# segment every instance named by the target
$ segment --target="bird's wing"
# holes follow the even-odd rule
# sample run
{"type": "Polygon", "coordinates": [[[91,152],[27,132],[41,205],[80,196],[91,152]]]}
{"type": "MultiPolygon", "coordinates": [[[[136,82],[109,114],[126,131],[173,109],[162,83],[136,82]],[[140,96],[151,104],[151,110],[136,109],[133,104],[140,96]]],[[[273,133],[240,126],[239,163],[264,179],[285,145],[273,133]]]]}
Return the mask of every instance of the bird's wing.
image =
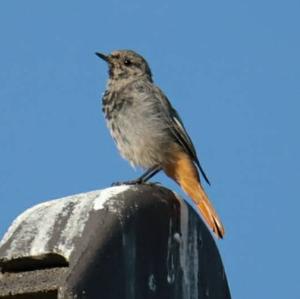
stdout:
{"type": "Polygon", "coordinates": [[[168,99],[158,87],[154,87],[156,88],[156,98],[161,102],[165,116],[166,116],[169,124],[169,127],[173,135],[186,152],[191,156],[198,167],[206,182],[210,185],[210,182],[203,169],[200,164],[199,160],[197,156],[195,148],[186,130],[180,117],[177,112],[172,106],[168,99]]]}

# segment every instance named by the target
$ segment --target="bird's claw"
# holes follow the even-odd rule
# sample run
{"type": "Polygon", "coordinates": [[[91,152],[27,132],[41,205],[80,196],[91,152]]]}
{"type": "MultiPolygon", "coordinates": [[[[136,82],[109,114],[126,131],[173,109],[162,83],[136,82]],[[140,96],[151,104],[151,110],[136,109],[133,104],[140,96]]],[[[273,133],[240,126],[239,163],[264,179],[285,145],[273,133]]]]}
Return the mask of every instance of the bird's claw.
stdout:
{"type": "Polygon", "coordinates": [[[140,185],[142,184],[150,186],[156,186],[162,184],[159,182],[146,182],[142,180],[128,180],[130,181],[116,182],[112,183],[111,186],[129,185],[140,185]]]}
{"type": "Polygon", "coordinates": [[[149,186],[157,186],[162,184],[159,182],[145,182],[144,184],[148,185],[149,186]]]}
{"type": "Polygon", "coordinates": [[[111,187],[112,186],[116,186],[125,185],[133,185],[142,184],[143,182],[139,180],[128,180],[130,181],[118,182],[120,181],[112,183],[111,187]]]}

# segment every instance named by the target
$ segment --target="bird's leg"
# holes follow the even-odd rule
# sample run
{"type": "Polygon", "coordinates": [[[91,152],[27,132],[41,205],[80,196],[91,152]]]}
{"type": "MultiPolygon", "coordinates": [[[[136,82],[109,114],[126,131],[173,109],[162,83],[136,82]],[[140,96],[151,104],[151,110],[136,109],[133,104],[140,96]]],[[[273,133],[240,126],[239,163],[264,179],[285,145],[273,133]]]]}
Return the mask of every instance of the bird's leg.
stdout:
{"type": "Polygon", "coordinates": [[[145,183],[162,169],[161,168],[160,166],[153,166],[144,172],[141,176],[134,180],[127,181],[121,182],[116,182],[111,185],[113,186],[126,185],[130,185],[141,184],[145,183]]]}
{"type": "Polygon", "coordinates": [[[160,166],[156,166],[151,168],[146,171],[145,172],[142,176],[137,179],[140,180],[141,183],[145,183],[146,182],[159,172],[163,169],[160,166]]]}

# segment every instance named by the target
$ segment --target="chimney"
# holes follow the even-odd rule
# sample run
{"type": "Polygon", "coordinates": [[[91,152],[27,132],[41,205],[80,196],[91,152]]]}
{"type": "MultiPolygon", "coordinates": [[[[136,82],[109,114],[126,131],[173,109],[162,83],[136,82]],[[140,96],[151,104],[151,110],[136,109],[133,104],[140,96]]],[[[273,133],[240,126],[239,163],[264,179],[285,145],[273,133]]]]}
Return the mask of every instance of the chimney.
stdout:
{"type": "Polygon", "coordinates": [[[128,186],[125,185],[71,196],[41,203],[23,212],[12,224],[0,243],[0,298],[13,299],[75,298],[96,299],[167,299],[230,299],[230,293],[221,259],[213,237],[197,213],[170,190],[156,185],[146,185],[128,186]]]}

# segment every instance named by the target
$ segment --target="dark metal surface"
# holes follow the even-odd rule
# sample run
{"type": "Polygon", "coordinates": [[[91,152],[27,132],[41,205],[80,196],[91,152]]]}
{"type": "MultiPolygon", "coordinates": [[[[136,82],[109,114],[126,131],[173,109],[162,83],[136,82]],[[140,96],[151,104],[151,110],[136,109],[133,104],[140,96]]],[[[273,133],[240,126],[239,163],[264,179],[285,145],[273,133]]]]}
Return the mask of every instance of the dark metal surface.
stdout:
{"type": "Polygon", "coordinates": [[[136,187],[120,186],[78,195],[44,203],[24,213],[12,226],[0,244],[0,266],[2,270],[0,277],[0,298],[20,298],[17,294],[27,296],[23,298],[57,298],[156,299],[164,298],[185,299],[199,298],[224,299],[230,298],[226,277],[216,245],[210,233],[197,214],[173,194],[170,190],[156,186],[143,185],[136,187]],[[53,218],[47,221],[48,216],[53,218]]]}

